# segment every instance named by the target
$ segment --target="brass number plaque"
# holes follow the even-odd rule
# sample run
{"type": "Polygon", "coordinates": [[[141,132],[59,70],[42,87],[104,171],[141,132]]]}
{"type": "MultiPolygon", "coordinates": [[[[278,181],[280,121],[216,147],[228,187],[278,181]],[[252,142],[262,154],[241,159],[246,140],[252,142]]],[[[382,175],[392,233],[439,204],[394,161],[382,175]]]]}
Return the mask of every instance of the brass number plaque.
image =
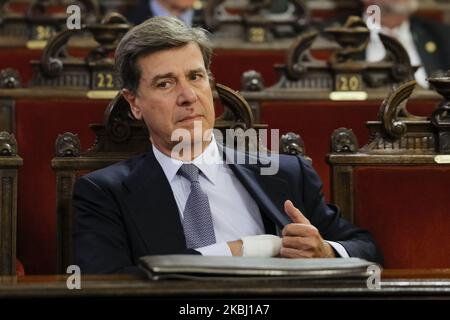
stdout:
{"type": "Polygon", "coordinates": [[[55,33],[54,29],[50,26],[40,25],[36,25],[38,26],[35,26],[33,31],[32,34],[32,39],[35,40],[47,40],[51,38],[55,33]]]}
{"type": "Polygon", "coordinates": [[[258,27],[252,27],[248,29],[248,39],[250,42],[257,43],[265,42],[266,40],[266,31],[264,28],[258,27]]]}
{"type": "Polygon", "coordinates": [[[336,91],[360,91],[362,88],[362,82],[361,75],[357,74],[346,74],[344,75],[337,75],[336,78],[336,91]]]}
{"type": "Polygon", "coordinates": [[[110,90],[115,88],[113,74],[108,72],[97,72],[94,76],[94,89],[106,90],[110,90]]]}

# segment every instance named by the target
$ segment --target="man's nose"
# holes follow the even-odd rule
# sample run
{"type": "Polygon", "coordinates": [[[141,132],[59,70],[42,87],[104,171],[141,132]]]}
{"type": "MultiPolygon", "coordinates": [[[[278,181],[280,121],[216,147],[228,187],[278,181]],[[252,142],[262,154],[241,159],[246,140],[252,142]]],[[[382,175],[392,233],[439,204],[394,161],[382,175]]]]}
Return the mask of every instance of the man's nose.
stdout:
{"type": "Polygon", "coordinates": [[[185,83],[180,83],[180,89],[179,94],[177,98],[177,104],[180,106],[188,106],[197,101],[197,95],[194,89],[188,82],[183,82],[185,83]]]}

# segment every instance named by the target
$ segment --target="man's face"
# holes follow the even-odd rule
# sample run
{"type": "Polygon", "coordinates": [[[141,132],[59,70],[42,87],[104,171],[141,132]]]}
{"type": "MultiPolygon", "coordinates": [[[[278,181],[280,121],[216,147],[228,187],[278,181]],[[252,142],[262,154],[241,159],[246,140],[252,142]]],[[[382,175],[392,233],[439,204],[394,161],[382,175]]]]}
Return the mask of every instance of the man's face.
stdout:
{"type": "Polygon", "coordinates": [[[138,66],[142,72],[136,96],[124,89],[124,95],[130,104],[133,115],[138,119],[144,120],[150,132],[152,143],[162,151],[170,151],[179,141],[171,141],[171,136],[175,129],[187,129],[193,138],[194,121],[201,122],[203,131],[213,128],[215,117],[212,93],[208,76],[201,51],[197,44],[191,43],[181,47],[160,51],[141,57],[138,61],[138,66]]]}

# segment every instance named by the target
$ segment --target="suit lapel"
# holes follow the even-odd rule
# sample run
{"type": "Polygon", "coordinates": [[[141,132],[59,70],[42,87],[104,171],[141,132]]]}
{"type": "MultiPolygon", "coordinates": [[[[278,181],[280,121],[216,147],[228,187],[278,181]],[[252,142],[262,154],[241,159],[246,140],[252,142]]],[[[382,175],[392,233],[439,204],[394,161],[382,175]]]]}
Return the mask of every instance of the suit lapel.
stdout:
{"type": "Polygon", "coordinates": [[[162,169],[156,159],[151,149],[143,160],[138,163],[124,182],[125,186],[129,190],[127,202],[129,209],[129,213],[144,241],[149,252],[153,254],[164,254],[182,251],[186,249],[185,238],[176,202],[174,198],[172,190],[162,169]]]}

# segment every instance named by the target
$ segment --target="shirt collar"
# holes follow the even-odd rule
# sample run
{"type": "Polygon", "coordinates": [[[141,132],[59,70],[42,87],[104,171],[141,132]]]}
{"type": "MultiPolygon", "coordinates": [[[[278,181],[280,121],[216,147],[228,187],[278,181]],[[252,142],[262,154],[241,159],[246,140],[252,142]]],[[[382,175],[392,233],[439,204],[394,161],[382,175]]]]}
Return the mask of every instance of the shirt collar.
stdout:
{"type": "Polygon", "coordinates": [[[204,152],[190,162],[184,162],[180,160],[172,158],[166,155],[159,150],[152,144],[152,147],[155,157],[161,166],[163,170],[168,181],[171,182],[175,177],[179,169],[183,163],[191,163],[197,166],[203,174],[213,185],[215,184],[219,168],[219,164],[224,163],[220,155],[216,141],[213,134],[212,138],[210,143],[204,152]]]}
{"type": "MultiPolygon", "coordinates": [[[[159,4],[158,1],[152,0],[149,3],[150,9],[154,16],[172,16],[172,14],[159,4]]],[[[192,20],[194,12],[194,10],[193,9],[189,9],[184,11],[181,15],[176,18],[178,18],[184,22],[187,26],[191,26],[192,24],[192,20]]]]}

